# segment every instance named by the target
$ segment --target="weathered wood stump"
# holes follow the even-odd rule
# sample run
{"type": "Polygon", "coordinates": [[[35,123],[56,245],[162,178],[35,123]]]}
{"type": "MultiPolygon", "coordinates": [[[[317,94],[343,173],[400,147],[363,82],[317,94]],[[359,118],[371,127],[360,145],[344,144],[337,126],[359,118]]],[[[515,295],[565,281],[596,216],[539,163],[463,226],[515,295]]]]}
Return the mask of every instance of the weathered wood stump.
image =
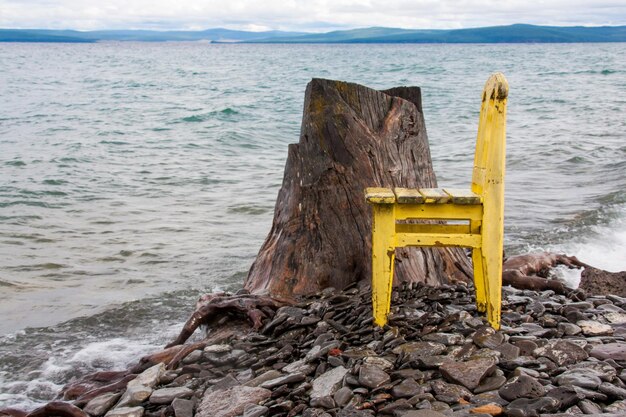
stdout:
{"type": "MultiPolygon", "coordinates": [[[[417,87],[401,87],[383,91],[376,91],[360,85],[337,81],[314,79],[307,85],[300,141],[289,146],[283,182],[276,202],[273,225],[243,285],[253,293],[267,293],[272,296],[288,297],[313,294],[329,287],[341,289],[357,281],[371,282],[371,212],[364,199],[364,188],[369,187],[437,187],[436,178],[433,170],[421,102],[421,90],[417,87]]],[[[397,251],[395,282],[422,282],[433,285],[471,279],[471,264],[463,250],[456,248],[405,248],[397,251]]]]}

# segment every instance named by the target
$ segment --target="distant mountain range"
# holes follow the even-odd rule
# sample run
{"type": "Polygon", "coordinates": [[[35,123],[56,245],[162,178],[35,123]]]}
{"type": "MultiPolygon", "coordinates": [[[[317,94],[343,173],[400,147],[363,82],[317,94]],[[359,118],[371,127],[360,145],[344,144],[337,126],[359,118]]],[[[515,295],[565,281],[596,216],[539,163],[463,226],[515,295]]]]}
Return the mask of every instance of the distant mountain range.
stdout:
{"type": "Polygon", "coordinates": [[[116,30],[94,31],[19,29],[0,29],[0,42],[72,42],[85,43],[109,41],[135,41],[154,42],[177,41],[206,41],[220,43],[360,43],[564,43],[587,42],[626,42],[626,26],[582,27],[561,27],[514,24],[515,25],[465,29],[443,30],[415,30],[375,27],[371,28],[337,31],[325,33],[284,32],[280,31],[253,32],[239,31],[218,28],[201,31],[160,31],[138,30],[116,30]]]}

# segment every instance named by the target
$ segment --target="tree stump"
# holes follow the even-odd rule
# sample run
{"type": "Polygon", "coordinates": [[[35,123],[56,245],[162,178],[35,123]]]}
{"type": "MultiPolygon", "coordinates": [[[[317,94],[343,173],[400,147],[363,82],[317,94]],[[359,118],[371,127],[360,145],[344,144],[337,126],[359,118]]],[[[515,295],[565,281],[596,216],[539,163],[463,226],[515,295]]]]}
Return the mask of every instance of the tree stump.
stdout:
{"type": "MultiPolygon", "coordinates": [[[[399,87],[384,91],[378,91],[356,84],[314,78],[306,88],[303,119],[299,143],[289,145],[283,183],[277,198],[272,228],[248,274],[244,287],[253,293],[284,297],[315,294],[328,287],[343,289],[354,282],[371,282],[371,210],[365,202],[364,191],[365,187],[437,187],[436,178],[433,170],[421,102],[421,90],[417,87],[399,87]]],[[[433,286],[456,281],[469,281],[472,275],[470,261],[461,248],[404,248],[397,251],[394,282],[422,282],[433,286]]]]}

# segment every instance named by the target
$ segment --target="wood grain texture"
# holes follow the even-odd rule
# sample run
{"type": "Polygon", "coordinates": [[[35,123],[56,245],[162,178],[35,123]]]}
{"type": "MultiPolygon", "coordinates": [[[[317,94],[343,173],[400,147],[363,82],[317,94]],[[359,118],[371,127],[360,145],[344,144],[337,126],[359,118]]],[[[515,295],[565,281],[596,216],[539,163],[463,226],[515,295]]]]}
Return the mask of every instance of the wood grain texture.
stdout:
{"type": "MultiPolygon", "coordinates": [[[[371,282],[371,237],[372,213],[364,197],[366,187],[436,188],[437,184],[433,170],[421,104],[421,93],[418,87],[402,87],[384,91],[377,91],[355,84],[314,78],[307,86],[299,144],[289,145],[283,183],[278,195],[272,227],[245,281],[245,287],[254,293],[268,293],[274,296],[288,297],[316,293],[327,287],[341,289],[357,281],[371,282]]],[[[436,285],[460,280],[468,281],[472,275],[470,262],[462,250],[455,248],[403,248],[396,251],[395,282],[410,281],[436,285]]]]}

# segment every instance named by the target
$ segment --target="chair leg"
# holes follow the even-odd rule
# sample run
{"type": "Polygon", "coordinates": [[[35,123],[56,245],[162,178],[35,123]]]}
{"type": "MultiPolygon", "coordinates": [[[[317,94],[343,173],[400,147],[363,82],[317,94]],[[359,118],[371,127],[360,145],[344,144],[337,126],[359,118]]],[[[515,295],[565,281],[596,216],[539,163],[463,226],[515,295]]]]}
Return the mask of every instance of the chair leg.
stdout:
{"type": "Polygon", "coordinates": [[[372,207],[374,212],[372,230],[372,295],[374,322],[381,327],[387,323],[387,317],[390,310],[391,297],[393,278],[393,269],[395,257],[395,229],[394,204],[377,204],[372,207]]]}
{"type": "Polygon", "coordinates": [[[476,300],[477,310],[482,313],[487,312],[487,302],[488,296],[487,292],[486,273],[483,263],[483,258],[482,251],[479,247],[472,250],[472,257],[475,289],[476,293],[476,300]]]}
{"type": "Polygon", "coordinates": [[[502,294],[502,250],[500,246],[499,253],[490,253],[485,257],[483,259],[483,269],[485,278],[487,299],[487,319],[490,324],[495,330],[499,330],[500,326],[502,294]]]}

